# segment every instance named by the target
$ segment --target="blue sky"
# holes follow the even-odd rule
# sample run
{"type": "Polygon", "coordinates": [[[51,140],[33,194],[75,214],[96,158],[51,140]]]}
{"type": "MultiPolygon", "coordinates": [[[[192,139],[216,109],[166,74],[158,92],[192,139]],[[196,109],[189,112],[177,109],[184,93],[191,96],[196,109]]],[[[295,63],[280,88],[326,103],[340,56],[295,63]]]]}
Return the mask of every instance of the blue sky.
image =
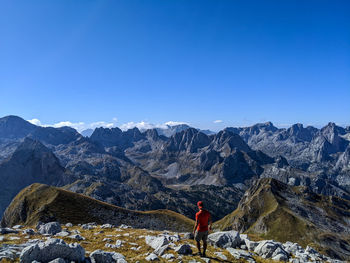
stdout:
{"type": "Polygon", "coordinates": [[[52,124],[66,121],[88,125],[95,122],[119,126],[131,122],[139,122],[161,124],[170,121],[185,122],[200,128],[220,129],[226,126],[244,126],[259,122],[271,121],[280,127],[298,122],[320,126],[332,121],[345,126],[350,124],[350,1],[246,1],[162,0],[124,1],[58,0],[26,1],[1,1],[0,20],[0,116],[12,114],[28,119],[38,119],[43,124],[52,124]]]}

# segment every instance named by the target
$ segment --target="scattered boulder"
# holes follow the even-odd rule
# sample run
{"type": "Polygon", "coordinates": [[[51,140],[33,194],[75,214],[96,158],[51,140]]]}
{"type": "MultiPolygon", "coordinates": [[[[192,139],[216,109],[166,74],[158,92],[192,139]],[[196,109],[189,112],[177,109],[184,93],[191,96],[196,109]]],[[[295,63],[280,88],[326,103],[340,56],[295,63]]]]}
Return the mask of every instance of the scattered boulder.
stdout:
{"type": "Polygon", "coordinates": [[[111,224],[107,223],[107,224],[100,225],[102,226],[99,228],[108,229],[115,227],[111,224]]]}
{"type": "Polygon", "coordinates": [[[227,248],[229,247],[234,248],[239,246],[241,242],[240,236],[238,232],[233,230],[231,231],[227,231],[217,232],[213,233],[208,236],[208,240],[209,244],[213,245],[214,247],[227,248]]]}
{"type": "Polygon", "coordinates": [[[36,232],[32,229],[26,229],[22,231],[23,234],[30,235],[34,235],[35,233],[36,232]]]}
{"type": "Polygon", "coordinates": [[[49,239],[49,240],[32,245],[29,246],[23,249],[20,255],[20,261],[23,263],[30,263],[35,260],[42,262],[48,262],[58,258],[62,258],[68,261],[83,262],[85,255],[85,250],[80,245],[76,243],[72,244],[67,244],[61,239],[49,239]]]}
{"type": "Polygon", "coordinates": [[[146,244],[150,246],[155,250],[161,247],[170,243],[168,238],[165,236],[158,236],[160,237],[152,236],[146,236],[145,239],[146,244]]]}
{"type": "Polygon", "coordinates": [[[18,232],[17,230],[9,228],[0,228],[0,234],[10,234],[12,233],[17,234],[18,232]]]}
{"type": "Polygon", "coordinates": [[[249,262],[254,263],[255,261],[252,253],[244,250],[231,248],[228,248],[226,249],[234,258],[239,259],[244,259],[248,261],[249,262]]]}
{"type": "Polygon", "coordinates": [[[131,226],[123,224],[122,223],[119,227],[120,229],[124,229],[133,228],[131,226]]]}
{"type": "Polygon", "coordinates": [[[289,255],[283,248],[281,244],[281,243],[273,241],[274,240],[263,240],[265,241],[260,241],[258,245],[255,249],[254,252],[263,258],[271,258],[275,260],[286,261],[288,260],[289,255]]]}
{"type": "Polygon", "coordinates": [[[50,223],[42,224],[39,227],[38,233],[39,232],[41,234],[45,234],[54,235],[62,231],[61,226],[59,222],[48,222],[50,223]]]}
{"type": "Polygon", "coordinates": [[[124,242],[121,240],[117,240],[115,244],[108,244],[110,243],[105,244],[105,247],[112,248],[118,248],[122,247],[124,242]]]}
{"type": "Polygon", "coordinates": [[[23,228],[23,225],[16,225],[11,228],[15,229],[19,229],[23,228]]]}
{"type": "Polygon", "coordinates": [[[70,235],[70,233],[66,231],[63,231],[56,233],[55,236],[60,237],[65,237],[70,235]]]}
{"type": "Polygon", "coordinates": [[[85,240],[85,238],[79,234],[74,234],[67,237],[70,237],[68,238],[74,239],[79,241],[84,240],[85,240]]]}
{"type": "Polygon", "coordinates": [[[91,223],[83,224],[80,226],[84,229],[89,230],[93,229],[98,225],[94,222],[91,223]]]}
{"type": "Polygon", "coordinates": [[[158,261],[159,259],[157,255],[153,253],[152,253],[145,258],[147,261],[158,261]]]}
{"type": "Polygon", "coordinates": [[[90,254],[90,258],[92,263],[125,263],[127,262],[122,254],[114,252],[108,252],[101,250],[95,250],[90,254]]]}
{"type": "Polygon", "coordinates": [[[186,244],[182,244],[184,245],[181,245],[176,248],[175,247],[175,251],[179,254],[186,255],[192,254],[192,250],[190,246],[191,245],[186,244]]]}
{"type": "Polygon", "coordinates": [[[73,227],[73,224],[71,223],[66,223],[65,226],[68,227],[73,227]]]}
{"type": "Polygon", "coordinates": [[[167,260],[175,258],[175,256],[173,254],[169,253],[165,254],[164,253],[161,257],[167,260]]]}
{"type": "Polygon", "coordinates": [[[20,245],[6,244],[2,244],[0,247],[0,261],[1,263],[2,259],[6,259],[12,261],[19,257],[20,254],[25,245],[20,245]]]}

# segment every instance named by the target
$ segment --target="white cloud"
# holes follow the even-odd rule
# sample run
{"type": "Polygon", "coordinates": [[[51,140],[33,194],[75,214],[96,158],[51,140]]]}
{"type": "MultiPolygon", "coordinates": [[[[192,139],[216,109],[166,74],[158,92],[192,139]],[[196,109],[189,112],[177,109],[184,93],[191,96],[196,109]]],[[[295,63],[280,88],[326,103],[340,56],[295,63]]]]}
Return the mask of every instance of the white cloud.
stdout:
{"type": "Polygon", "coordinates": [[[169,121],[165,123],[164,124],[164,125],[173,126],[185,124],[186,125],[190,125],[187,123],[183,122],[169,121]]]}
{"type": "Polygon", "coordinates": [[[35,125],[45,127],[53,127],[58,128],[66,126],[72,127],[73,128],[80,132],[87,129],[94,129],[98,127],[103,127],[112,128],[116,126],[116,118],[113,118],[113,122],[109,122],[101,121],[89,123],[81,122],[76,122],[76,123],[69,121],[62,121],[57,123],[51,124],[42,124],[40,120],[35,118],[27,121],[35,125]]]}
{"type": "Polygon", "coordinates": [[[217,120],[213,121],[213,123],[222,123],[224,121],[222,120],[217,120]]]}
{"type": "Polygon", "coordinates": [[[184,124],[190,125],[187,123],[183,122],[169,121],[162,124],[153,124],[148,122],[142,121],[140,122],[129,122],[121,125],[120,128],[123,130],[127,130],[136,127],[141,130],[144,130],[156,128],[161,128],[165,129],[169,127],[167,126],[174,126],[184,124]]]}
{"type": "Polygon", "coordinates": [[[40,126],[41,126],[41,121],[38,119],[35,118],[27,121],[35,125],[40,126]]]}
{"type": "Polygon", "coordinates": [[[142,121],[137,123],[133,122],[129,122],[121,125],[120,127],[122,130],[126,130],[131,129],[135,127],[136,127],[141,130],[157,128],[155,127],[157,126],[150,123],[142,121]]]}

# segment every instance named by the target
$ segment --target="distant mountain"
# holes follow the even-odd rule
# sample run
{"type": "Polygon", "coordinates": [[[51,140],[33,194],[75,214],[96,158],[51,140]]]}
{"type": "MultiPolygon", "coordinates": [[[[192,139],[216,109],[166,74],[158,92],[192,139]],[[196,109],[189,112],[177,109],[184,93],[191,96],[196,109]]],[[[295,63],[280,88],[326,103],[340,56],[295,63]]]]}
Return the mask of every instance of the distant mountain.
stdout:
{"type": "Polygon", "coordinates": [[[22,140],[26,137],[30,137],[33,139],[39,140],[44,143],[56,146],[60,144],[66,144],[73,141],[77,139],[82,136],[74,129],[69,127],[54,128],[52,127],[42,127],[34,125],[17,116],[7,116],[0,119],[0,141],[1,143],[17,140],[22,140]]]}
{"type": "Polygon", "coordinates": [[[331,122],[321,129],[319,129],[309,126],[305,128],[302,124],[295,124],[287,129],[279,129],[275,127],[270,123],[257,124],[250,127],[240,128],[226,128],[226,130],[239,134],[247,143],[252,149],[262,151],[266,154],[273,157],[281,156],[285,157],[291,166],[313,174],[321,175],[326,174],[328,178],[339,182],[349,190],[350,188],[350,181],[345,183],[344,179],[349,171],[347,159],[344,155],[349,144],[350,140],[350,134],[348,130],[338,126],[331,122]],[[343,178],[342,182],[339,178],[343,178]]]}
{"type": "Polygon", "coordinates": [[[81,131],[80,134],[85,137],[89,137],[93,134],[94,130],[95,129],[88,129],[81,131]]]}
{"type": "Polygon", "coordinates": [[[15,195],[26,186],[35,182],[39,182],[54,185],[64,185],[74,181],[74,177],[66,173],[64,168],[61,166],[59,161],[53,153],[46,147],[38,141],[26,138],[9,158],[0,163],[0,177],[1,181],[0,190],[0,215],[2,213],[15,195]]]}
{"type": "MultiPolygon", "coordinates": [[[[162,136],[170,137],[179,132],[181,132],[190,128],[194,128],[186,124],[180,124],[178,125],[167,125],[167,127],[165,128],[156,128],[157,131],[159,135],[164,135],[162,136]]],[[[207,135],[211,135],[216,133],[210,130],[204,130],[196,129],[203,133],[207,135]]]]}
{"type": "Polygon", "coordinates": [[[38,127],[26,121],[19,117],[15,116],[5,116],[7,117],[0,118],[0,139],[18,139],[23,138],[34,132],[37,128],[38,127]]]}
{"type": "Polygon", "coordinates": [[[119,207],[96,200],[89,197],[54,187],[41,184],[33,184],[22,190],[13,200],[8,208],[7,208],[1,221],[1,226],[6,227],[13,226],[17,224],[34,225],[40,221],[45,222],[58,221],[61,223],[75,223],[73,224],[95,222],[101,224],[108,223],[118,225],[123,224],[130,225],[136,228],[145,228],[157,230],[190,231],[192,230],[194,222],[184,216],[174,212],[166,210],[151,211],[143,212],[134,211],[119,207]]]}
{"type": "Polygon", "coordinates": [[[282,242],[289,241],[296,242],[304,246],[314,244],[318,249],[333,257],[348,260],[350,257],[349,232],[350,234],[350,201],[335,197],[329,197],[316,194],[312,192],[306,187],[292,187],[271,178],[266,178],[258,181],[245,193],[236,210],[219,221],[215,223],[215,227],[226,230],[233,229],[242,232],[258,235],[263,238],[272,239],[282,242]]]}
{"type": "Polygon", "coordinates": [[[172,136],[166,140],[158,141],[158,147],[149,147],[147,151],[138,151],[138,147],[131,147],[125,151],[127,157],[144,169],[161,180],[166,184],[183,185],[205,184],[210,185],[221,185],[242,184],[254,177],[258,177],[264,169],[260,166],[275,161],[263,153],[254,151],[237,135],[228,131],[219,132],[218,134],[209,136],[193,128],[189,128],[172,136]]]}

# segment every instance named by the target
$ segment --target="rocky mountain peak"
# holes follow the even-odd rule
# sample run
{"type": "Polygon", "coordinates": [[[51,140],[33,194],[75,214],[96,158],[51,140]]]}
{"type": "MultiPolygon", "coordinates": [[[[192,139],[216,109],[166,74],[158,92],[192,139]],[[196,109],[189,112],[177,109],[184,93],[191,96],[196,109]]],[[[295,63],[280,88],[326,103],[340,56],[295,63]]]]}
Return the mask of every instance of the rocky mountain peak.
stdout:
{"type": "Polygon", "coordinates": [[[137,127],[135,127],[131,129],[126,130],[128,131],[123,132],[123,135],[129,137],[134,141],[137,141],[143,139],[144,137],[140,131],[137,127]]]}
{"type": "Polygon", "coordinates": [[[159,133],[158,135],[157,129],[149,129],[144,132],[144,133],[146,137],[151,139],[155,141],[159,139],[159,133]]]}
{"type": "Polygon", "coordinates": [[[99,127],[101,128],[96,128],[90,137],[91,140],[97,142],[106,147],[117,146],[122,139],[123,134],[122,130],[117,127],[113,128],[107,128],[99,127]]]}
{"type": "Polygon", "coordinates": [[[215,135],[212,145],[213,145],[214,149],[218,150],[219,149],[227,148],[230,150],[238,149],[242,151],[247,152],[251,151],[250,147],[249,147],[243,139],[237,134],[226,129],[222,131],[221,131],[215,135]]]}
{"type": "Polygon", "coordinates": [[[334,123],[330,122],[327,126],[323,127],[320,131],[320,135],[326,138],[328,142],[332,145],[333,149],[333,152],[343,152],[349,143],[348,141],[341,137],[341,135],[343,135],[346,133],[344,128],[338,126],[334,123]]]}
{"type": "Polygon", "coordinates": [[[287,134],[287,138],[292,137],[299,140],[300,141],[306,141],[310,142],[311,141],[313,137],[312,130],[303,127],[303,124],[299,123],[295,124],[294,124],[289,128],[288,128],[286,132],[287,134]]]}
{"type": "Polygon", "coordinates": [[[15,139],[22,138],[26,136],[35,130],[37,126],[34,125],[30,123],[19,117],[10,115],[12,116],[8,116],[1,118],[0,119],[0,138],[15,139]]]}
{"type": "Polygon", "coordinates": [[[198,150],[200,148],[202,148],[209,145],[211,141],[209,137],[205,134],[193,128],[189,128],[189,129],[184,130],[173,135],[170,139],[168,143],[166,148],[170,151],[185,151],[194,152],[198,150]]]}

